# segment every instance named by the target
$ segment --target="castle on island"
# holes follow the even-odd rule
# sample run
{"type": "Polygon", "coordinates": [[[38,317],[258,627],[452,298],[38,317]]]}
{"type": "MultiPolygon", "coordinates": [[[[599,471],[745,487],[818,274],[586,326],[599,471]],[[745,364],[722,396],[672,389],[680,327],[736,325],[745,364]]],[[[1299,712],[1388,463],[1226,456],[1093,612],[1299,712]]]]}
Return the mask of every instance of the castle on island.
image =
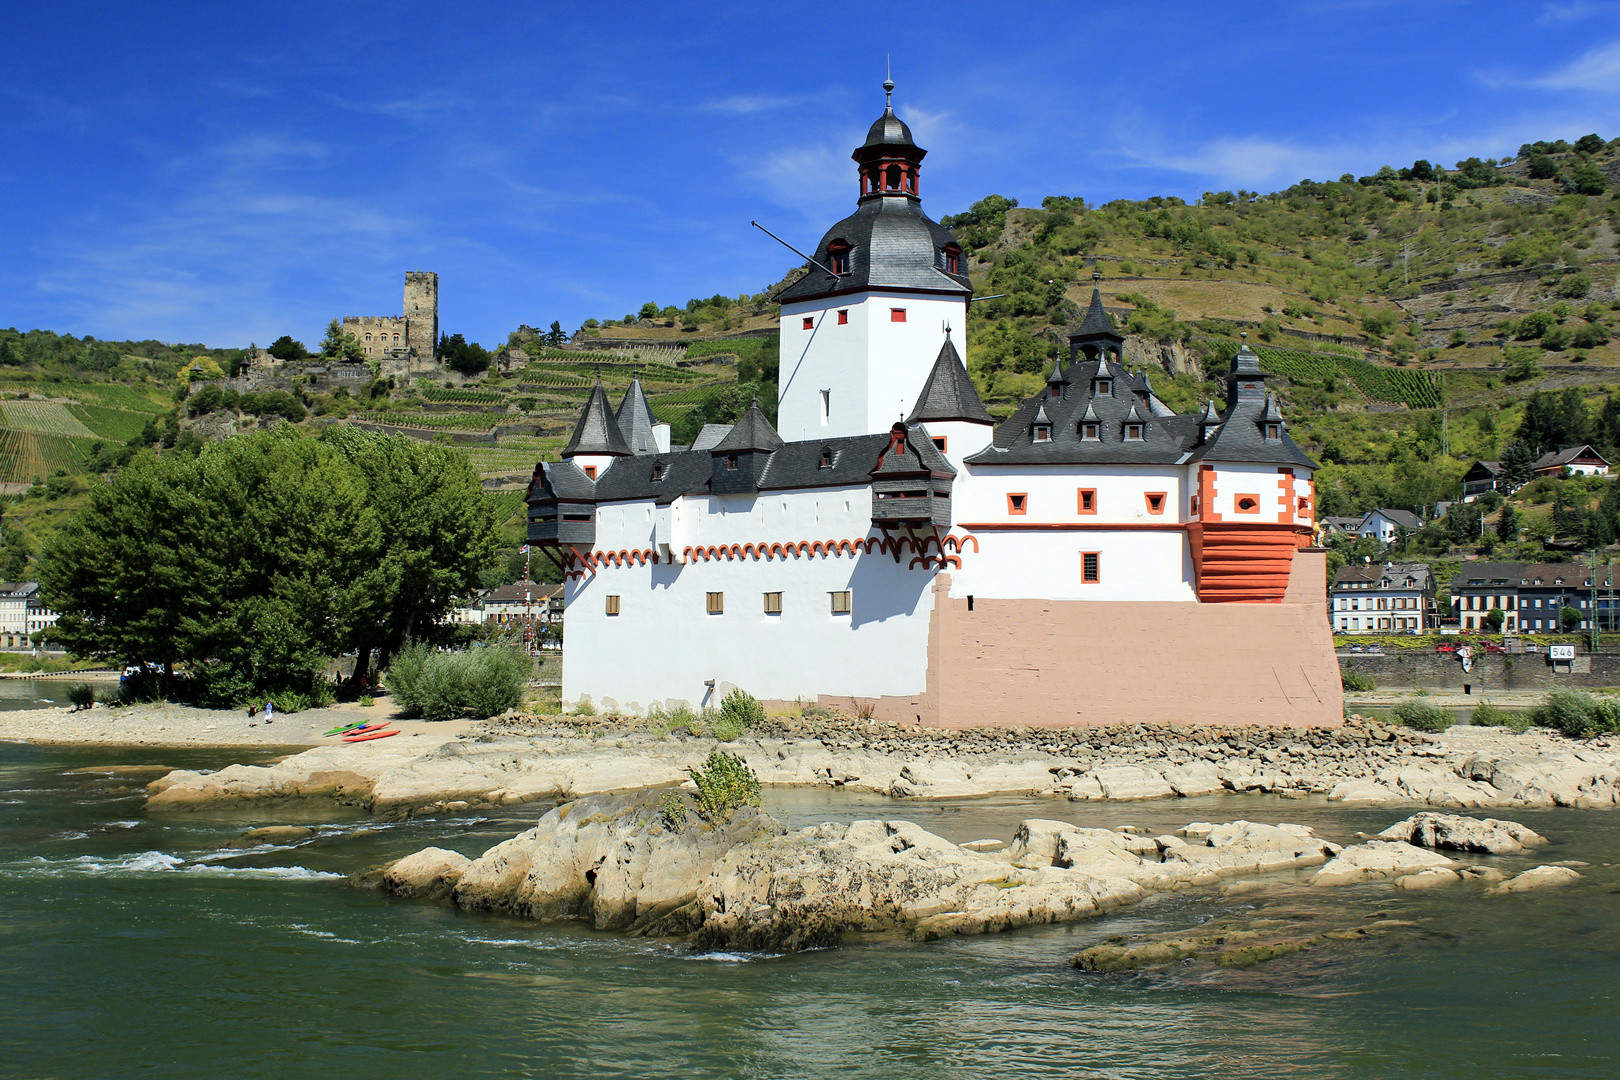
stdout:
{"type": "Polygon", "coordinates": [[[1341,724],[1343,697],[1325,610],[1325,554],[1312,548],[1314,462],[1296,445],[1252,351],[1240,349],[1221,399],[1178,415],[1156,395],[1148,373],[1128,371],[1098,290],[1041,392],[999,424],[987,412],[963,365],[971,285],[960,245],[921,209],[922,150],[892,108],[892,82],[890,102],[853,154],[860,188],[855,212],[825,232],[806,274],[780,295],[780,394],[775,427],[755,404],[732,426],[706,427],[691,447],[674,446],[635,382],[615,410],[598,385],[558,463],[539,463],[529,489],[529,540],[564,569],[567,636],[563,698],[638,712],[657,706],[717,704],[731,685],[765,699],[819,701],[922,725],[1170,723],[1341,724]]]}

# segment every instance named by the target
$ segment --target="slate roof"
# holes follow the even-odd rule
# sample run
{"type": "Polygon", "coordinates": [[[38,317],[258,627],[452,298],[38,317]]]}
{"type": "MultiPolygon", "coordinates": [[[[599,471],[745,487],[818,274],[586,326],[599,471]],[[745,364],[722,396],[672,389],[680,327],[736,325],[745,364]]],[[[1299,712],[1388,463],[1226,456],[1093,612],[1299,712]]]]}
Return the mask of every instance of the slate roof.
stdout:
{"type": "Polygon", "coordinates": [[[712,447],[713,453],[749,451],[772,451],[784,445],[782,439],[759,408],[757,398],[749,408],[720,442],[712,447]]]}
{"type": "Polygon", "coordinates": [[[711,449],[723,440],[731,429],[731,425],[723,424],[704,424],[690,448],[695,451],[706,451],[711,449]]]}
{"type": "Polygon", "coordinates": [[[632,453],[637,454],[654,453],[658,448],[652,427],[656,422],[637,376],[632,378],[632,382],[623,399],[616,414],[616,421],[632,453]]]}
{"type": "Polygon", "coordinates": [[[1423,520],[1412,512],[1400,509],[1386,508],[1378,508],[1368,513],[1362,520],[1364,524],[1372,514],[1378,514],[1399,527],[1414,531],[1423,527],[1423,520]]]}
{"type": "Polygon", "coordinates": [[[1103,305],[1099,288],[1094,286],[1092,298],[1081,324],[1069,337],[1070,341],[1076,344],[1098,339],[1107,339],[1119,343],[1123,343],[1123,338],[1114,327],[1103,305]]]}
{"type": "Polygon", "coordinates": [[[947,335],[913,410],[905,422],[909,425],[933,421],[938,422],[959,420],[992,423],[992,419],[981,400],[950,337],[947,335]]]}
{"type": "MultiPolygon", "coordinates": [[[[1591,568],[1580,563],[1524,563],[1520,562],[1488,563],[1465,563],[1453,578],[1451,586],[1453,590],[1487,588],[1536,589],[1584,589],[1592,576],[1591,568]],[[1562,585],[1553,584],[1557,579],[1562,579],[1562,585]]],[[[1601,567],[1599,573],[1599,583],[1602,588],[1612,588],[1611,567],[1601,567]]]]}
{"type": "Polygon", "coordinates": [[[863,147],[884,146],[896,146],[915,147],[912,134],[908,126],[895,115],[891,105],[887,105],[883,114],[870,127],[863,147]]]}
{"type": "Polygon", "coordinates": [[[1582,456],[1592,456],[1606,465],[1610,464],[1587,444],[1550,453],[1545,454],[1533,464],[1532,470],[1537,472],[1557,468],[1561,468],[1582,456]]]}
{"type": "MultiPolygon", "coordinates": [[[[1054,396],[1054,387],[1027,401],[995,430],[992,446],[965,460],[976,465],[1070,464],[1175,464],[1192,461],[1292,464],[1314,469],[1318,466],[1292,440],[1284,423],[1280,440],[1265,439],[1265,413],[1276,405],[1267,397],[1240,396],[1234,388],[1225,411],[1217,413],[1211,401],[1202,414],[1177,415],[1155,397],[1145,376],[1127,374],[1105,359],[1076,361],[1067,368],[1070,389],[1062,396],[1054,396]],[[1049,441],[1034,442],[1032,428],[1043,411],[1053,425],[1049,441]],[[1080,423],[1098,421],[1101,439],[1082,440],[1080,423]],[[1143,440],[1124,439],[1125,422],[1144,424],[1143,440]],[[1113,380],[1110,394],[1095,393],[1098,377],[1113,380]],[[1202,436],[1203,425],[1212,414],[1220,421],[1205,440],[1202,436]]],[[[1234,376],[1250,377],[1247,367],[1234,360],[1234,376]]]]}
{"type": "Polygon", "coordinates": [[[943,292],[970,296],[974,287],[966,274],[947,274],[943,268],[943,249],[956,241],[948,230],[929,218],[911,196],[891,195],[864,199],[853,214],[830,228],[816,247],[815,260],[828,265],[828,245],[839,239],[852,246],[847,255],[850,272],[835,279],[812,265],[807,274],[777,296],[781,303],[872,289],[943,292]]]}
{"type": "Polygon", "coordinates": [[[589,398],[570,440],[560,456],[567,457],[580,454],[632,455],[632,451],[619,426],[599,380],[589,398]]]}
{"type": "Polygon", "coordinates": [[[1503,470],[1500,461],[1476,460],[1464,477],[1465,481],[1479,469],[1492,478],[1503,475],[1503,470]]]}
{"type": "Polygon", "coordinates": [[[1382,588],[1403,590],[1412,589],[1427,591],[1432,587],[1431,570],[1427,564],[1417,563],[1399,563],[1361,566],[1346,565],[1340,568],[1333,581],[1333,588],[1354,583],[1370,584],[1375,589],[1382,588]]]}

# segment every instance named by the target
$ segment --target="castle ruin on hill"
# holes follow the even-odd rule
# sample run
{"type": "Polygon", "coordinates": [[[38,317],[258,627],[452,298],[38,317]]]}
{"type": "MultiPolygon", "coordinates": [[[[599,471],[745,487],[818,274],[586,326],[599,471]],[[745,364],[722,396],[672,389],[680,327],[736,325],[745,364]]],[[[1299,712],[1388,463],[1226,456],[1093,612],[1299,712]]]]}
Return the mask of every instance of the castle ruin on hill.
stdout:
{"type": "Polygon", "coordinates": [[[436,272],[412,271],[405,274],[402,314],[379,316],[342,316],[342,330],[359,340],[368,360],[379,360],[384,374],[407,370],[413,363],[434,363],[437,358],[439,335],[438,302],[438,276],[436,272]]]}

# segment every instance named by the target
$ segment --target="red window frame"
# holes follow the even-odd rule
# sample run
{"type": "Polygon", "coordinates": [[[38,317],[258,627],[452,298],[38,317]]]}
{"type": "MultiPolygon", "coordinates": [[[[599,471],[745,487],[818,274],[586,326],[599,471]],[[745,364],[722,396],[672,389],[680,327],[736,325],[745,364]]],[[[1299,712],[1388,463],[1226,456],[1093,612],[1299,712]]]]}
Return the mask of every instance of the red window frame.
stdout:
{"type": "Polygon", "coordinates": [[[1100,552],[1093,551],[1087,552],[1082,551],[1081,556],[1081,584],[1095,584],[1100,583],[1100,552]]]}
{"type": "Polygon", "coordinates": [[[1027,514],[1028,500],[1028,493],[1008,493],[1007,498],[1008,515],[1021,516],[1027,514]]]}
{"type": "Polygon", "coordinates": [[[812,316],[805,316],[803,319],[802,328],[805,330],[810,330],[814,329],[814,320],[812,316]]]}
{"type": "Polygon", "coordinates": [[[1097,511],[1097,489],[1088,489],[1082,488],[1077,490],[1077,513],[1084,515],[1095,515],[1097,511]]]}
{"type": "Polygon", "coordinates": [[[1260,514],[1260,496],[1256,493],[1242,493],[1234,496],[1234,512],[1246,514],[1260,514]],[[1247,509],[1243,505],[1246,500],[1251,504],[1247,509]]]}
{"type": "Polygon", "coordinates": [[[837,312],[837,325],[844,325],[848,324],[848,309],[839,309],[837,312]]]}
{"type": "Polygon", "coordinates": [[[582,469],[587,478],[593,481],[597,478],[597,466],[586,466],[582,469]]]}
{"type": "Polygon", "coordinates": [[[890,311],[891,322],[896,323],[903,323],[907,321],[907,309],[903,308],[891,308],[890,311]]]}
{"type": "Polygon", "coordinates": [[[945,453],[947,449],[947,436],[931,436],[931,440],[934,445],[941,453],[945,453]]]}
{"type": "Polygon", "coordinates": [[[1144,495],[1148,513],[1155,515],[1162,515],[1167,498],[1167,492],[1148,492],[1144,495]]]}

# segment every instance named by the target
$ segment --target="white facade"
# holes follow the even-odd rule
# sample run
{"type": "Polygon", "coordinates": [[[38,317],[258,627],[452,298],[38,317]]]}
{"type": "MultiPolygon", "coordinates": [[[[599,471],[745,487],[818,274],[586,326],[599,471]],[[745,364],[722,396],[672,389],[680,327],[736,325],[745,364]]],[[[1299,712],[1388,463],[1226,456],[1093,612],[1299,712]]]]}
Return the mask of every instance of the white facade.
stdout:
{"type": "Polygon", "coordinates": [[[920,293],[866,292],[782,305],[780,324],[781,348],[777,431],[788,441],[880,432],[910,415],[935,359],[945,327],[950,327],[962,341],[966,317],[963,300],[920,293]]]}

